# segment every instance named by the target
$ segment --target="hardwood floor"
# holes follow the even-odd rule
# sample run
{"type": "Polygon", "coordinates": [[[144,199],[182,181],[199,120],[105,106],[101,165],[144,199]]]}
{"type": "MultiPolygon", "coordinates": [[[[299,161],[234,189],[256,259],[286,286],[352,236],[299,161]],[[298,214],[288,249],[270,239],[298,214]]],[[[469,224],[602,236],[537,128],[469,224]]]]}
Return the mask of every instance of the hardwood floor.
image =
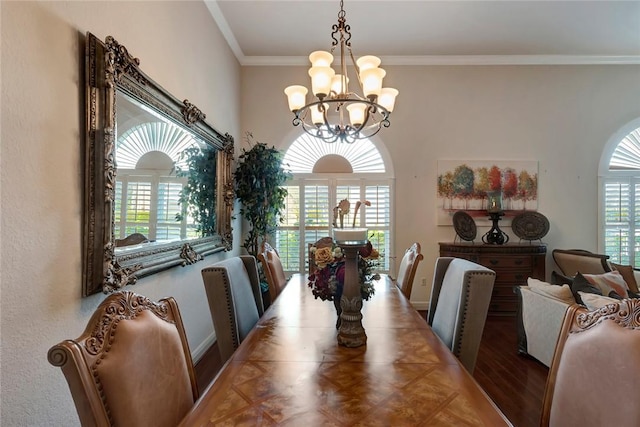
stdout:
{"type": "MultiPolygon", "coordinates": [[[[531,427],[538,426],[548,368],[535,360],[517,354],[517,341],[515,317],[489,317],[486,322],[483,336],[474,373],[474,378],[503,412],[515,427],[531,427]]],[[[222,366],[217,346],[215,343],[205,354],[195,366],[197,380],[200,393],[208,386],[222,366]]],[[[425,312],[420,312],[426,319],[425,312]]]]}

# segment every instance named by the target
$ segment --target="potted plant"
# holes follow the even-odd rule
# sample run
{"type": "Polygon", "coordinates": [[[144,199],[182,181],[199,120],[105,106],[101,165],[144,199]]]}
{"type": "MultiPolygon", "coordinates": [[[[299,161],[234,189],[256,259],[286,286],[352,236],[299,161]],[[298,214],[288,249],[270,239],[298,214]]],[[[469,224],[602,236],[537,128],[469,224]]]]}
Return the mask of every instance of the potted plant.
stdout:
{"type": "Polygon", "coordinates": [[[241,203],[240,213],[250,226],[243,244],[248,253],[256,257],[261,243],[276,230],[284,206],[287,192],[282,186],[291,175],[283,169],[282,163],[283,154],[274,147],[269,147],[266,143],[255,142],[251,133],[247,132],[245,140],[250,146],[249,150],[243,148],[234,175],[236,196],[241,203]]]}
{"type": "Polygon", "coordinates": [[[186,164],[186,170],[176,166],[176,175],[180,177],[187,177],[187,181],[180,193],[178,203],[184,207],[184,213],[176,214],[176,221],[182,221],[185,213],[189,213],[196,223],[196,232],[202,237],[214,234],[216,230],[216,213],[215,209],[216,185],[216,170],[217,150],[209,146],[202,147],[193,146],[181,151],[180,160],[184,160],[186,164]]]}

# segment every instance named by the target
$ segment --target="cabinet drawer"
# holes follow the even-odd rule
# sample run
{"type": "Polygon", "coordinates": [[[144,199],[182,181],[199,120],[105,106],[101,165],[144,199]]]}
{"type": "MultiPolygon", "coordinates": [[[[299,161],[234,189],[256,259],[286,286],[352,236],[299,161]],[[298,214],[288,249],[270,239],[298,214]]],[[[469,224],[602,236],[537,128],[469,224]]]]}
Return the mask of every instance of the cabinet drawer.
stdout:
{"type": "Polygon", "coordinates": [[[528,278],[531,274],[531,271],[503,271],[497,272],[495,282],[496,286],[514,286],[526,284],[528,278]]]}
{"type": "Polygon", "coordinates": [[[496,298],[492,298],[491,302],[489,306],[489,315],[514,315],[517,310],[517,300],[504,300],[496,298]]]}
{"type": "Polygon", "coordinates": [[[487,255],[482,255],[484,256],[480,256],[479,262],[483,265],[493,269],[498,268],[517,268],[530,269],[532,265],[532,260],[530,256],[515,256],[503,257],[487,255]]]}
{"type": "Polygon", "coordinates": [[[492,300],[496,298],[513,299],[514,295],[513,286],[509,286],[505,285],[503,286],[494,286],[492,293],[492,300]]]}

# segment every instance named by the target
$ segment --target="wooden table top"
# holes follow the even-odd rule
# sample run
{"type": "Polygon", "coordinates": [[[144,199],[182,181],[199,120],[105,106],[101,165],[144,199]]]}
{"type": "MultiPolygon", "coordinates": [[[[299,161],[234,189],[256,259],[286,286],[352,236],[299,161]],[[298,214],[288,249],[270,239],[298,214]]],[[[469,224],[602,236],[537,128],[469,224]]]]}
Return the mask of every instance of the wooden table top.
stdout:
{"type": "Polygon", "coordinates": [[[366,346],[348,348],[337,345],[336,312],[332,302],[314,299],[303,275],[295,275],[286,287],[224,367],[182,422],[180,426],[247,425],[341,426],[498,426],[511,424],[449,350],[435,335],[425,321],[391,281],[385,277],[376,283],[376,291],[373,298],[363,303],[363,324],[368,338],[366,346]]]}

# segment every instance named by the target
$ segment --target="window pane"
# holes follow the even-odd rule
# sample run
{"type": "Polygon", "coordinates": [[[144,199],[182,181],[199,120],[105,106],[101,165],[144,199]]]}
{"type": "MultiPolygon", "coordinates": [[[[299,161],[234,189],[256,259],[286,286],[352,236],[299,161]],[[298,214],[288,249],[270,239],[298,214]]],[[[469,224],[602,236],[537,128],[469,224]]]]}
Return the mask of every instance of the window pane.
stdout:
{"type": "Polygon", "coordinates": [[[366,223],[368,227],[390,227],[390,189],[388,185],[379,185],[377,186],[366,186],[366,199],[371,202],[371,206],[367,206],[365,211],[366,219],[366,223]]]}
{"type": "Polygon", "coordinates": [[[288,226],[295,227],[299,226],[300,222],[300,190],[299,186],[285,186],[284,188],[287,190],[288,194],[285,200],[285,207],[282,213],[282,221],[281,226],[288,226]]]}
{"type": "Polygon", "coordinates": [[[329,197],[328,186],[324,185],[308,185],[304,187],[305,205],[305,223],[306,227],[328,227],[329,223],[329,197]]]}
{"type": "Polygon", "coordinates": [[[277,241],[276,245],[283,267],[284,271],[300,271],[300,233],[296,230],[285,230],[279,229],[277,233],[277,241]]]}
{"type": "Polygon", "coordinates": [[[150,215],[151,185],[149,182],[129,182],[127,188],[127,214],[126,219],[127,223],[135,222],[148,224],[150,215]]]}

